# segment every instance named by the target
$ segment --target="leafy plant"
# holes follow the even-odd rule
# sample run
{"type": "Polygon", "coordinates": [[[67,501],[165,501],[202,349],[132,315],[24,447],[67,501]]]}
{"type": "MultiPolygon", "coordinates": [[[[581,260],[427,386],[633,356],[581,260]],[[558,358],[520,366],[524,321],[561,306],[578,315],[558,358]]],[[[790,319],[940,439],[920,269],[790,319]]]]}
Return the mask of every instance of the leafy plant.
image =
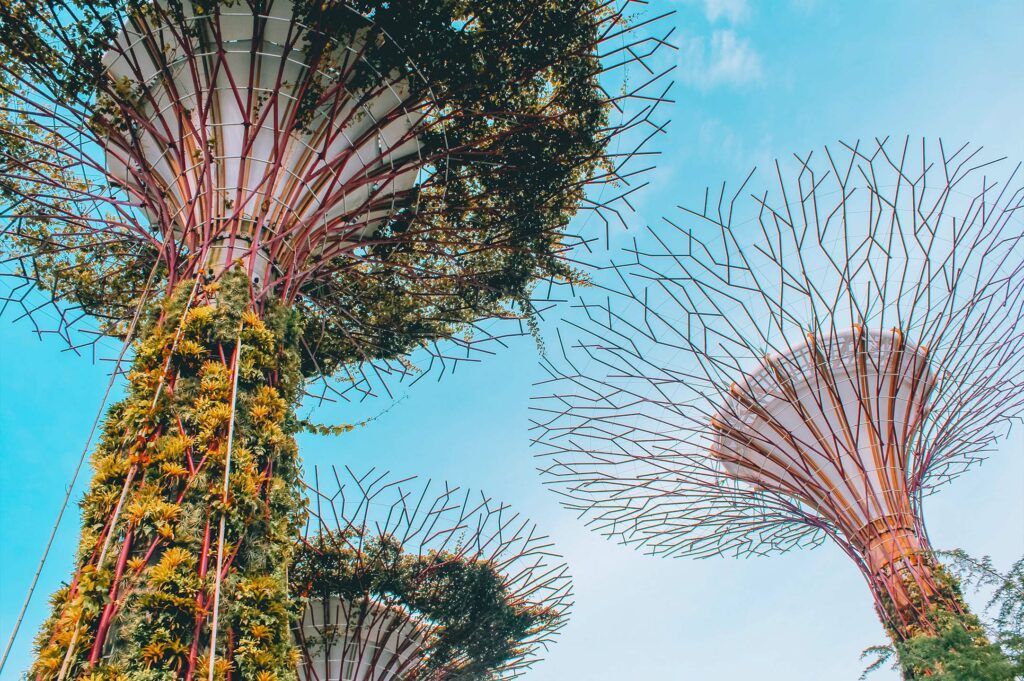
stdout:
{"type": "Polygon", "coordinates": [[[995,569],[990,558],[974,559],[960,549],[938,554],[948,560],[949,571],[940,567],[936,572],[944,588],[953,597],[947,602],[962,603],[961,583],[973,589],[990,588],[994,591],[985,609],[997,611],[995,617],[984,623],[964,606],[957,611],[935,605],[928,613],[929,630],[915,633],[889,645],[874,646],[864,651],[862,658],[874,657],[862,678],[890,663],[908,680],[926,679],[940,681],[1013,681],[1024,677],[1024,559],[1017,561],[1005,575],[995,569]]]}

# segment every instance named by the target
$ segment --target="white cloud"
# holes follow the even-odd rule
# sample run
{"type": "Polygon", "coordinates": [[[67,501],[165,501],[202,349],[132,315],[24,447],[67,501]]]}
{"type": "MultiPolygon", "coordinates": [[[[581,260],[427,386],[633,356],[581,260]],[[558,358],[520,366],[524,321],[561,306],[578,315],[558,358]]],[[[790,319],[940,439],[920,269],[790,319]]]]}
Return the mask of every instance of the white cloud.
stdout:
{"type": "Polygon", "coordinates": [[[742,177],[753,168],[770,167],[775,157],[775,142],[771,133],[757,133],[752,130],[743,128],[738,129],[715,117],[700,117],[695,127],[696,132],[693,153],[696,163],[707,163],[713,161],[716,166],[723,168],[723,172],[733,173],[733,180],[738,175],[742,177]]]}
{"type": "Polygon", "coordinates": [[[740,22],[748,16],[750,9],[747,0],[703,0],[705,15],[709,22],[713,23],[721,18],[732,24],[740,22]]]}
{"type": "Polygon", "coordinates": [[[705,89],[724,84],[739,85],[750,83],[760,79],[762,75],[762,64],[760,55],[747,39],[737,36],[733,30],[715,30],[709,40],[701,37],[691,38],[680,52],[682,77],[690,84],[705,89]]]}

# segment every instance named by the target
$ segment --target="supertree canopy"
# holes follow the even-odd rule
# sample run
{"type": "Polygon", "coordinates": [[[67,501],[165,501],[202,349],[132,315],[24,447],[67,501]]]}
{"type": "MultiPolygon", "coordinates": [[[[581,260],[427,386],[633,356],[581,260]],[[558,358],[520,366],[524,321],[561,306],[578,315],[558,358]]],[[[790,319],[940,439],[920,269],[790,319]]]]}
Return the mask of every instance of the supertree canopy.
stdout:
{"type": "Polygon", "coordinates": [[[302,516],[301,472],[293,435],[307,425],[293,412],[311,381],[339,380],[338,392],[373,392],[366,375],[417,373],[409,354],[421,349],[446,363],[445,341],[464,355],[489,337],[483,319],[529,317],[536,282],[577,279],[569,250],[590,238],[568,231],[569,220],[582,209],[611,220],[637,185],[629,163],[662,128],[652,116],[664,97],[663,75],[646,62],[666,41],[645,31],[656,19],[628,21],[634,2],[469,1],[187,2],[60,2],[15,0],[0,4],[0,234],[6,302],[31,319],[39,333],[54,332],[81,348],[76,328],[98,319],[97,334],[116,336],[133,355],[126,398],[109,410],[93,460],[94,479],[82,503],[83,529],[73,577],[54,597],[52,613],[39,635],[33,677],[61,679],[129,673],[157,678],[228,675],[265,679],[290,676],[295,668],[287,574],[302,516]],[[642,75],[616,87],[615,71],[642,75]]]}
{"type": "Polygon", "coordinates": [[[973,148],[883,141],[834,148],[776,165],[774,187],[748,194],[749,178],[735,195],[706,195],[702,206],[658,231],[607,271],[604,301],[581,304],[565,328],[579,341],[563,343],[564,361],[550,362],[536,421],[550,482],[595,528],[661,555],[769,554],[833,539],[861,569],[910,679],[952,673],[941,678],[1011,678],[1004,660],[965,606],[957,585],[936,560],[923,523],[922,498],[982,458],[1024,408],[1024,348],[1021,208],[1024,200],[1017,169],[1008,172],[973,148]]]}
{"type": "Polygon", "coordinates": [[[503,679],[521,675],[562,626],[568,611],[571,585],[564,566],[557,561],[546,538],[517,513],[479,493],[448,486],[438,487],[412,479],[398,479],[375,470],[363,475],[336,471],[314,484],[306,533],[290,577],[294,592],[303,599],[303,614],[294,632],[301,652],[300,679],[327,681],[388,681],[392,679],[503,679]]]}
{"type": "Polygon", "coordinates": [[[0,31],[4,78],[4,251],[9,273],[27,281],[11,295],[31,308],[41,302],[27,290],[36,287],[57,302],[61,323],[55,330],[37,313],[40,326],[64,334],[83,313],[107,322],[103,330],[122,331],[143,295],[171,292],[179,281],[203,274],[215,276],[236,260],[252,276],[254,301],[280,300],[294,306],[305,322],[306,359],[326,374],[354,359],[392,358],[484,317],[509,315],[511,306],[526,306],[533,281],[574,276],[562,254],[580,238],[566,233],[567,222],[581,207],[614,213],[614,192],[584,194],[588,184],[621,185],[618,195],[631,191],[626,164],[660,128],[650,116],[662,97],[661,78],[643,63],[664,41],[636,34],[624,15],[634,3],[471,2],[439,0],[419,3],[357,2],[201,2],[5,3],[0,31]],[[620,92],[607,93],[608,73],[633,65],[643,76],[620,92]]]}

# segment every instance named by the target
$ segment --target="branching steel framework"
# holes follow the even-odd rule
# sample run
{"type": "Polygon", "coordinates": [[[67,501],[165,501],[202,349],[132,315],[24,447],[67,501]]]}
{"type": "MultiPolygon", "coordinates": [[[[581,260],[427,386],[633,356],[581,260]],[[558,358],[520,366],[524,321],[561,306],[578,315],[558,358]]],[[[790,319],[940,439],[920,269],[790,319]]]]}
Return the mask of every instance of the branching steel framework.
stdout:
{"type": "Polygon", "coordinates": [[[735,193],[706,194],[702,205],[651,234],[601,277],[606,298],[581,303],[563,328],[578,340],[562,344],[563,358],[544,363],[550,376],[538,386],[535,425],[548,481],[595,529],[660,555],[771,554],[832,539],[855,561],[872,588],[881,616],[899,638],[917,626],[928,632],[925,616],[931,604],[951,607],[927,540],[921,499],[990,452],[1024,407],[1024,293],[1020,167],[1007,169],[977,149],[905,140],[842,145],[776,164],[774,187],[750,194],[751,175],[735,193]]]}
{"type": "Polygon", "coordinates": [[[326,376],[339,369],[322,337],[345,338],[342,390],[372,391],[384,376],[420,374],[398,356],[409,347],[427,346],[430,366],[444,367],[473,355],[474,348],[523,329],[479,325],[481,318],[522,318],[529,302],[501,300],[519,276],[570,278],[568,250],[595,237],[566,232],[567,219],[579,209],[597,213],[603,223],[619,219],[647,166],[630,162],[650,155],[649,142],[664,129],[656,111],[665,100],[671,66],[656,67],[672,29],[653,34],[663,16],[628,22],[639,0],[590,2],[576,11],[526,3],[512,31],[506,24],[508,9],[471,8],[459,17],[361,2],[200,2],[16,3],[7,14],[3,116],[11,131],[0,152],[4,175],[4,274],[14,280],[4,300],[32,320],[36,332],[59,334],[75,349],[96,340],[72,332],[98,316],[102,331],[120,333],[142,296],[147,273],[156,268],[158,295],[200,273],[214,276],[236,260],[253,276],[253,301],[278,300],[297,306],[311,322],[307,354],[326,376]],[[381,320],[403,304],[403,349],[381,320]],[[560,18],[586,30],[558,38],[560,18]],[[51,43],[43,49],[27,36],[26,25],[51,43]],[[569,41],[553,52],[544,40],[569,41]]]}
{"type": "Polygon", "coordinates": [[[516,512],[478,492],[411,478],[400,479],[375,469],[359,476],[350,469],[332,469],[323,481],[318,475],[311,488],[310,517],[305,535],[305,547],[292,580],[296,591],[308,599],[296,631],[303,657],[299,674],[310,681],[388,681],[392,679],[515,678],[531,666],[564,624],[571,602],[571,581],[547,537],[516,512]],[[395,584],[412,584],[408,591],[395,584]]]}

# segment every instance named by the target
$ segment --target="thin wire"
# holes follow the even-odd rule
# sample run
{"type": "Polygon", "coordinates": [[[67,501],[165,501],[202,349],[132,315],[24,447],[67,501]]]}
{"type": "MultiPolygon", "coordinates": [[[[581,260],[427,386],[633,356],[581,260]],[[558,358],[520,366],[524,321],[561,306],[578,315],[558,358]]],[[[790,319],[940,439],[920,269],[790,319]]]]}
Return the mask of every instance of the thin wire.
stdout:
{"type": "Polygon", "coordinates": [[[152,269],[128,329],[113,371],[90,429],[88,437],[74,471],[42,555],[19,613],[0,660],[0,674],[4,669],[39,580],[40,576],[53,545],[55,537],[67,507],[88,453],[99,422],[103,414],[114,384],[119,374],[122,362],[132,341],[141,312],[145,305],[159,262],[152,269]]]}
{"type": "Polygon", "coordinates": [[[223,508],[220,520],[215,581],[214,604],[211,628],[211,641],[208,671],[208,681],[214,681],[216,647],[219,616],[219,604],[223,565],[223,557],[228,499],[232,449],[236,414],[238,377],[240,372],[240,360],[242,344],[240,327],[235,351],[233,384],[232,389],[232,398],[224,476],[223,495],[223,508]]]}

